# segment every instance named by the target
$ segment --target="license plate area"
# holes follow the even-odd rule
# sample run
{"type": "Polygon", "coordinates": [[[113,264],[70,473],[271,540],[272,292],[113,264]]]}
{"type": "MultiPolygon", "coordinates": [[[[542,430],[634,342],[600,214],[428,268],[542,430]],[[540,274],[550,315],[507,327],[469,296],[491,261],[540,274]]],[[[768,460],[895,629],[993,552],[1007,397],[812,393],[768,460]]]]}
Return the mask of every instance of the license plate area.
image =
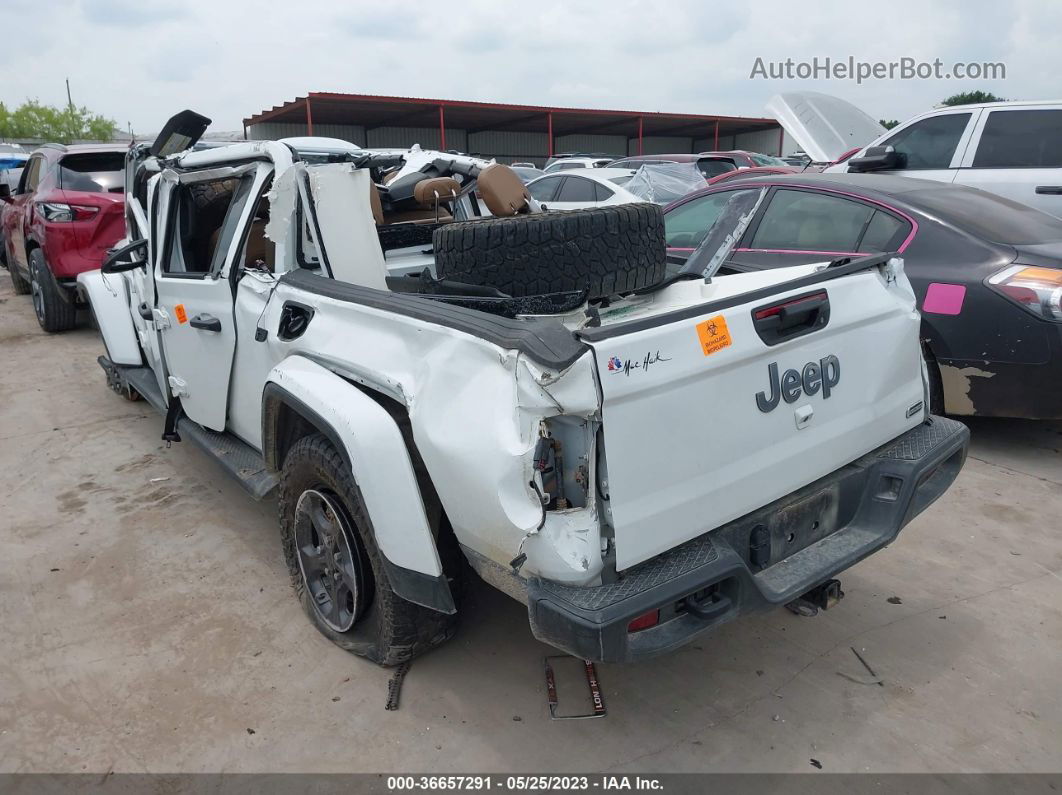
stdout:
{"type": "Polygon", "coordinates": [[[717,531],[743,559],[753,573],[766,569],[834,533],[846,523],[842,518],[842,482],[833,482],[797,499],[782,505],[776,504],[764,511],[756,513],[739,522],[717,531]]]}

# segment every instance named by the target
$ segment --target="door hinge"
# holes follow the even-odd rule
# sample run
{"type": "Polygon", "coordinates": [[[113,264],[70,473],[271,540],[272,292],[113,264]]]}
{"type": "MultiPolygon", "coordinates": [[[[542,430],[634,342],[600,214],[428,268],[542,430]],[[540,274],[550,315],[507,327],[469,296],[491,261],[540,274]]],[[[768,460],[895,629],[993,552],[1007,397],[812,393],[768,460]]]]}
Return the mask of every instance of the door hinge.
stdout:
{"type": "Polygon", "coordinates": [[[160,308],[153,308],[152,312],[156,329],[160,330],[165,329],[170,327],[169,317],[165,310],[160,308]]]}
{"type": "Polygon", "coordinates": [[[168,381],[172,395],[176,397],[189,397],[189,393],[187,389],[187,383],[182,379],[172,375],[168,377],[168,381]]]}

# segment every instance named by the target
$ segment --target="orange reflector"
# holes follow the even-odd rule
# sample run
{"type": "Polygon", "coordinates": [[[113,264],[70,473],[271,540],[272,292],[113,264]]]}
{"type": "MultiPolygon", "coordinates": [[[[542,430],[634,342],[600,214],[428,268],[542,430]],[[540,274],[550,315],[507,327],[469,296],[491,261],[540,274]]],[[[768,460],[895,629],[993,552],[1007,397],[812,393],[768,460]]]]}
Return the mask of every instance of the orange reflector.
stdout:
{"type": "Polygon", "coordinates": [[[1024,282],[1034,282],[1043,285],[1062,286],[1062,269],[1042,267],[1026,267],[1009,277],[1007,281],[1012,284],[1024,282]]]}
{"type": "Polygon", "coordinates": [[[631,633],[643,630],[655,626],[659,623],[659,609],[655,609],[636,618],[629,623],[627,632],[631,633]]]}

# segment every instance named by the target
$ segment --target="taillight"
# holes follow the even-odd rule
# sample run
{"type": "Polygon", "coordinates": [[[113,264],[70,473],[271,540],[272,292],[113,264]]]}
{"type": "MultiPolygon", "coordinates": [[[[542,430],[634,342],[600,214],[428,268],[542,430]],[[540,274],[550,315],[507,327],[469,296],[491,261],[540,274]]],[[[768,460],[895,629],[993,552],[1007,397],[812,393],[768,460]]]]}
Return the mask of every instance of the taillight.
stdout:
{"type": "Polygon", "coordinates": [[[656,626],[659,622],[659,609],[654,609],[636,618],[629,623],[628,628],[628,633],[633,633],[656,626]]]}
{"type": "Polygon", "coordinates": [[[93,219],[99,211],[98,207],[87,205],[80,205],[50,202],[40,202],[36,204],[39,211],[47,221],[56,222],[84,221],[93,219]]]}
{"type": "Polygon", "coordinates": [[[1062,269],[1016,265],[1001,271],[988,279],[989,286],[1017,303],[1027,310],[1044,319],[1055,321],[1062,321],[1062,269]]]}

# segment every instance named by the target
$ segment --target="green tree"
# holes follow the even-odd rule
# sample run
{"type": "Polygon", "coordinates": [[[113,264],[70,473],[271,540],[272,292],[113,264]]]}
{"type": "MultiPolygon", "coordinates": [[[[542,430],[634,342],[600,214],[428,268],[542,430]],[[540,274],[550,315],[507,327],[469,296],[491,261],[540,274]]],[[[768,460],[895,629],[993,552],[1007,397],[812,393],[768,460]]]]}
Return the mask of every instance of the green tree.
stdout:
{"type": "Polygon", "coordinates": [[[28,100],[12,111],[4,103],[0,103],[0,139],[41,139],[48,142],[67,143],[76,140],[111,140],[117,129],[117,123],[99,114],[94,114],[86,107],[73,107],[58,108],[42,104],[35,100],[28,100]]]}
{"type": "Polygon", "coordinates": [[[1006,101],[1006,100],[988,92],[978,90],[976,91],[963,92],[949,97],[943,100],[941,104],[945,106],[957,106],[964,105],[1006,101]]]}
{"type": "Polygon", "coordinates": [[[895,127],[900,123],[897,119],[889,120],[879,119],[879,123],[887,130],[889,130],[895,127]]]}

